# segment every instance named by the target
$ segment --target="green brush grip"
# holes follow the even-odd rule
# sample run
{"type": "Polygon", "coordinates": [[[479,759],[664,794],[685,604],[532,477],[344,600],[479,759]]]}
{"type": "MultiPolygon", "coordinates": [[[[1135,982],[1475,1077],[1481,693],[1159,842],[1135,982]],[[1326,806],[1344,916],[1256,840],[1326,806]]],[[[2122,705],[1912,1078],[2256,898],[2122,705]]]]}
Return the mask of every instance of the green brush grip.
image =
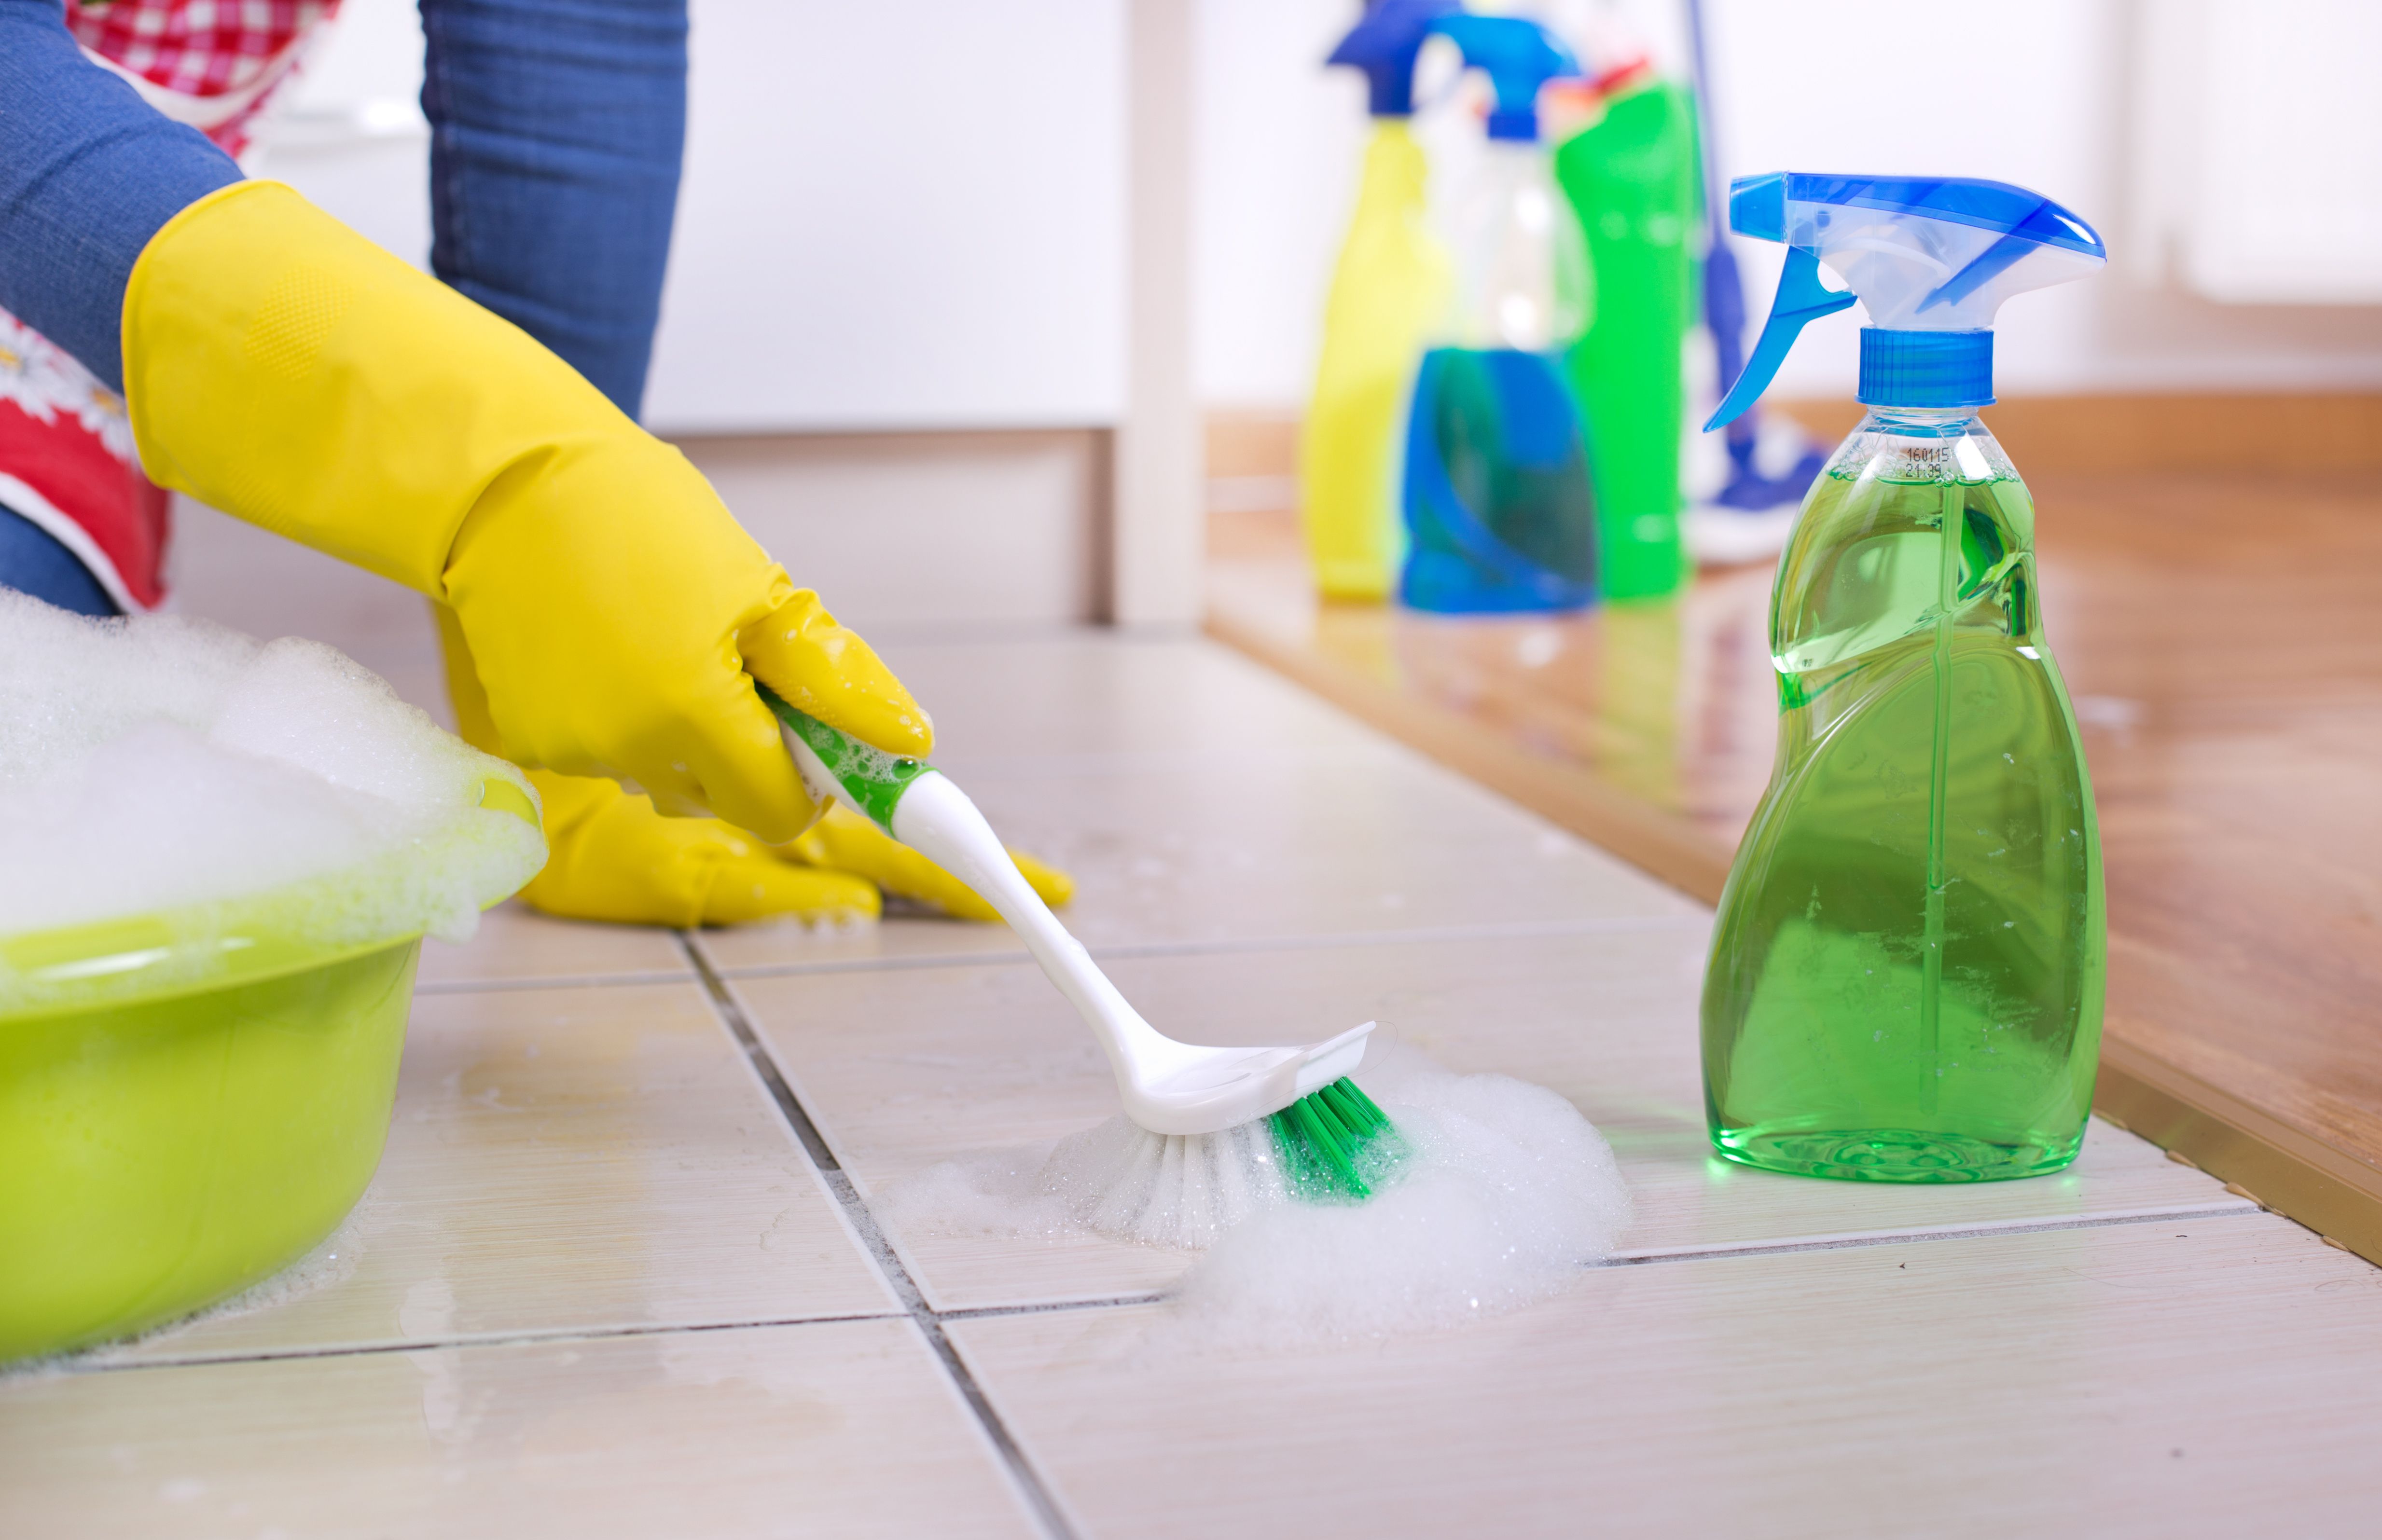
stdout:
{"type": "Polygon", "coordinates": [[[846,801],[890,836],[893,813],[910,784],[933,767],[922,760],[892,754],[853,738],[792,706],[767,686],[755,685],[763,703],[815,752],[834,777],[846,801]]]}

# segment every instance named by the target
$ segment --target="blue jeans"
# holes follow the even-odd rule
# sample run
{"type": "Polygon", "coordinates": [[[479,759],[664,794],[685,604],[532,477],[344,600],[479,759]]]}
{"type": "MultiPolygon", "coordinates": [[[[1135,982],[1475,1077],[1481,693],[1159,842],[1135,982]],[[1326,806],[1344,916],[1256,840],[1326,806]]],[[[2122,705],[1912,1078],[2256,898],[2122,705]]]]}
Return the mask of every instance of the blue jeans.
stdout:
{"type": "MultiPolygon", "coordinates": [[[[427,45],[423,107],[432,126],[433,272],[553,349],[632,417],[640,409],[671,228],[685,124],[686,0],[420,0],[427,45]]],[[[0,109],[0,304],[56,343],[113,388],[121,389],[120,319],[126,285],[142,248],[176,212],[239,177],[236,165],[200,135],[150,109],[124,82],[83,58],[65,28],[59,0],[0,0],[0,103],[40,103],[39,111],[0,109]]],[[[54,562],[75,559],[42,532],[11,516],[0,533],[0,582],[76,608],[54,562]]]]}
{"type": "Polygon", "coordinates": [[[69,549],[39,525],[0,506],[0,586],[28,593],[68,612],[93,617],[110,617],[119,613],[112,599],[95,577],[69,549]]]}
{"type": "Polygon", "coordinates": [[[427,47],[423,107],[432,125],[433,272],[458,289],[521,327],[567,361],[632,417],[640,409],[672,226],[685,131],[686,0],[420,0],[427,47]]]}

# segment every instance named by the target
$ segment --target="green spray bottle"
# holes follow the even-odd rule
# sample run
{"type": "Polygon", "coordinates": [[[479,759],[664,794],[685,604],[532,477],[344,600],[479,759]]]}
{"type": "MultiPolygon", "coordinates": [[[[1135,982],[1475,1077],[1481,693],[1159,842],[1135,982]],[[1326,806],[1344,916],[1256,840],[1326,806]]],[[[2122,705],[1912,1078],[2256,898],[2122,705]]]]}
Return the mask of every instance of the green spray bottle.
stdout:
{"type": "Polygon", "coordinates": [[[1566,373],[1590,433],[1600,539],[1600,582],[1608,599],[1657,598],[1676,592],[1689,569],[1681,541],[1682,352],[1695,313],[1689,238],[1697,225],[1700,174],[1694,109],[1688,93],[1639,63],[1594,82],[1602,115],[1558,147],[1555,175],[1586,235],[1599,300],[1594,323],[1566,357],[1566,373]]]}
{"type": "Polygon", "coordinates": [[[1367,74],[1373,131],[1366,153],[1355,210],[1330,286],[1315,389],[1302,433],[1300,460],[1302,521],[1319,591],[1329,599],[1380,602],[1387,597],[1399,563],[1398,436],[1423,335],[1445,302],[1450,264],[1426,224],[1426,158],[1409,129],[1415,62],[1433,20],[1458,8],[1455,0],[1380,0],[1330,55],[1329,64],[1357,67],[1367,74]]]}
{"type": "Polygon", "coordinates": [[[1860,398],[1870,409],[1807,495],[1774,581],[1771,629],[1782,721],[1772,780],[1737,851],[1720,905],[1701,1011],[1707,1109],[1718,1153],[1746,1165],[1806,1175],[1885,1181],[1978,1181],[2058,1171],[2078,1153],[2090,1106],[2106,969],[2103,873],[2093,802],[2069,699],[2041,628],[2031,495],[1976,412],[1991,401],[1992,320],[2008,296],[2088,275],[2106,261],[2101,239],[2081,219],[2034,192],[1994,181],[1774,174],[1736,180],[1728,215],[1736,232],[1789,247],[1775,301],[1750,362],[1706,429],[1722,427],[1760,397],[1805,323],[1860,300],[1873,324],[1861,332],[1860,398]],[[1821,265],[1839,275],[1850,292],[1825,287],[1821,265]]]}

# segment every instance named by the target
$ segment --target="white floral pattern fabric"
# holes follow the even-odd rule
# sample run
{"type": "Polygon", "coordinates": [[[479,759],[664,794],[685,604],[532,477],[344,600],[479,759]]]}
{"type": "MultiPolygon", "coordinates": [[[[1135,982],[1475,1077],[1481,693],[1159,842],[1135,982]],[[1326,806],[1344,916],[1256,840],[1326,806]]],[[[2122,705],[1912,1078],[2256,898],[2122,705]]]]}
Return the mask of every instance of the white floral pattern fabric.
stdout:
{"type": "Polygon", "coordinates": [[[129,468],[138,468],[134,440],[123,400],[74,359],[4,310],[0,310],[0,397],[40,424],[52,425],[63,415],[99,441],[110,455],[129,468]]]}

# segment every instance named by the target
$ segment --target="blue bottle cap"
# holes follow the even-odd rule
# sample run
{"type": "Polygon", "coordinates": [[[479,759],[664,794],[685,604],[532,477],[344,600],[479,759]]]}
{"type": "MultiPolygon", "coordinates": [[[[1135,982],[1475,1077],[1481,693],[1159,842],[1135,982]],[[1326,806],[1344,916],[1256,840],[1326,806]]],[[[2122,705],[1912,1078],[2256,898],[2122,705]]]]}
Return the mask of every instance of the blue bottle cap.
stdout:
{"type": "Polygon", "coordinates": [[[1926,409],[1977,407],[1993,404],[1992,368],[1994,333],[1990,330],[1940,332],[1865,327],[1860,330],[1859,399],[1864,405],[1926,409]]]}

